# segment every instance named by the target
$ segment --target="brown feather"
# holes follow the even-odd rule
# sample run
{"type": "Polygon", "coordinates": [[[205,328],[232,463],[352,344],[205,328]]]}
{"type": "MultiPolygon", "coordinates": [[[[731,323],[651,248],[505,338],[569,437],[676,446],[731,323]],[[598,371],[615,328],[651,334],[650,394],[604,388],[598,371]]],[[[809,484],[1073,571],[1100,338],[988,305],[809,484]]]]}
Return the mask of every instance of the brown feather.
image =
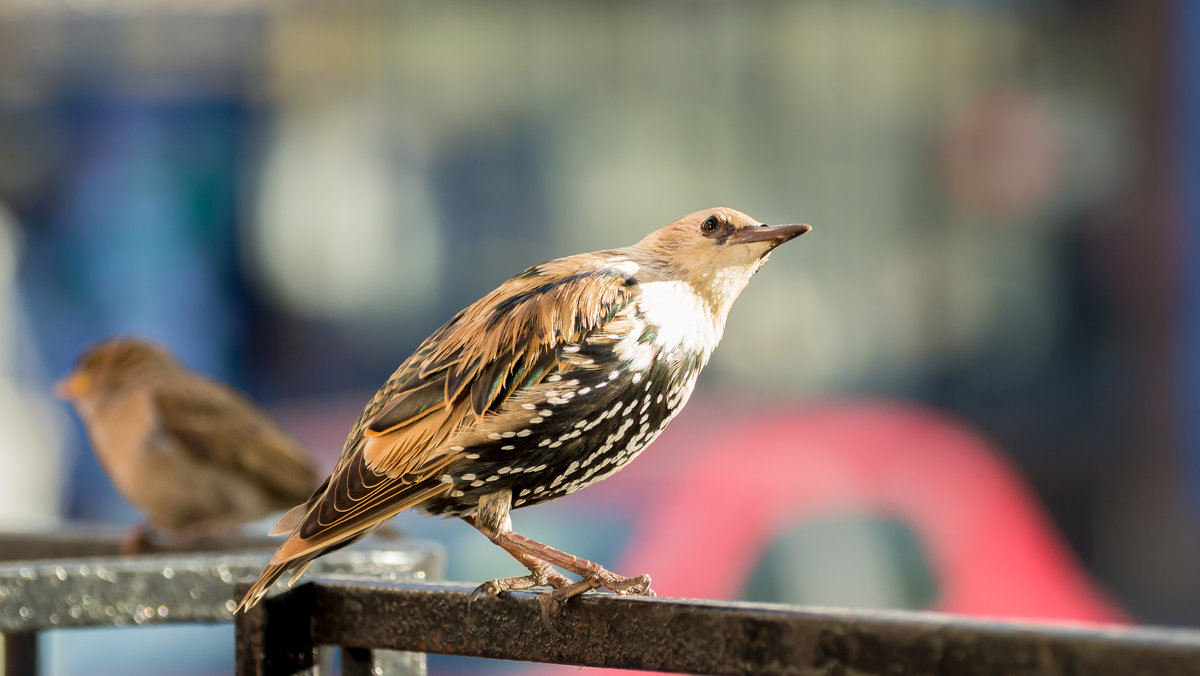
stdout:
{"type": "Polygon", "coordinates": [[[161,379],[156,383],[153,396],[160,426],[165,433],[177,439],[181,448],[199,460],[233,471],[277,495],[279,507],[292,505],[307,498],[317,481],[311,462],[295,441],[272,423],[268,415],[250,401],[221,384],[198,377],[161,379]]]}
{"type": "Polygon", "coordinates": [[[307,512],[273,558],[268,578],[277,578],[290,562],[301,562],[403,510],[446,493],[452,487],[439,481],[450,466],[463,460],[456,438],[469,438],[482,423],[521,404],[520,393],[541,383],[561,363],[556,350],[565,343],[577,342],[606,323],[632,299],[634,282],[616,270],[596,269],[596,261],[583,260],[591,254],[540,265],[538,275],[516,277],[463,311],[429,338],[397,370],[366,407],[348,437],[343,454],[323,492],[310,499],[307,512]],[[440,388],[441,401],[428,405],[440,388]]]}
{"type": "Polygon", "coordinates": [[[370,468],[390,474],[411,463],[410,453],[434,452],[459,430],[480,422],[495,406],[504,388],[500,378],[516,371],[545,370],[538,379],[521,383],[522,388],[534,385],[554,369],[546,362],[558,363],[553,351],[564,343],[576,342],[613,316],[631,297],[630,281],[617,271],[604,270],[572,275],[582,262],[563,259],[540,266],[543,272],[535,277],[515,277],[459,314],[424,343],[394,374],[353,430],[346,446],[364,436],[371,437],[362,449],[370,468]],[[419,415],[401,421],[394,400],[410,398],[416,392],[427,393],[440,379],[445,396],[440,406],[422,410],[419,415]],[[471,410],[457,404],[470,393],[471,410]]]}
{"type": "MultiPolygon", "coordinates": [[[[809,229],[803,225],[766,227],[742,213],[720,207],[691,214],[627,248],[574,256],[531,267],[459,313],[418,347],[376,394],[351,429],[335,471],[240,607],[251,606],[280,574],[355,539],[397,512],[412,506],[471,519],[481,515],[485,499],[496,508],[490,522],[507,522],[507,509],[575,491],[614,472],[653,439],[690,394],[696,376],[720,338],[729,307],[775,246],[809,229]],[[616,397],[637,394],[648,408],[653,386],[657,388],[654,430],[650,412],[639,417],[642,427],[623,447],[569,486],[554,490],[572,470],[608,451],[634,421],[631,417],[594,453],[586,448],[593,439],[581,438],[558,451],[554,449],[608,418],[624,405],[627,415],[635,403],[616,397]],[[525,499],[510,491],[518,466],[499,467],[496,452],[510,452],[547,462],[520,468],[521,495],[545,493],[544,497],[525,499]],[[563,452],[590,452],[590,456],[567,465],[563,452]],[[536,427],[561,435],[529,440],[536,427]],[[610,409],[587,423],[598,402],[610,409]],[[497,473],[483,478],[475,472],[495,467],[497,473]],[[553,482],[543,473],[555,464],[553,482]],[[590,392],[583,404],[567,404],[590,392]]],[[[550,562],[532,554],[518,557],[537,577],[550,562]]],[[[589,570],[567,567],[586,577],[589,570]]]]}
{"type": "Polygon", "coordinates": [[[137,338],[121,337],[100,342],[83,352],[59,393],[74,404],[85,422],[96,456],[120,492],[155,526],[174,530],[223,528],[239,522],[255,520],[269,512],[294,505],[308,497],[316,483],[316,474],[303,449],[260,408],[231,388],[187,369],[163,349],[137,338]]]}
{"type": "Polygon", "coordinates": [[[446,400],[443,383],[436,380],[431,380],[416,387],[394,395],[384,408],[374,417],[364,434],[371,437],[384,435],[419,419],[432,412],[446,400]]]}

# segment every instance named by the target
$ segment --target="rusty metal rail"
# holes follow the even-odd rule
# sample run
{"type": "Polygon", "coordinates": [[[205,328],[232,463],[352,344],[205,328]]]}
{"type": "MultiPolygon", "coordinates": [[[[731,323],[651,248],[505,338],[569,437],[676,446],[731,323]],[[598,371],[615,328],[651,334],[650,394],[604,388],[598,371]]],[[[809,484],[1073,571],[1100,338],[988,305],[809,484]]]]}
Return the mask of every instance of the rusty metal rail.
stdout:
{"type": "MultiPolygon", "coordinates": [[[[6,676],[37,674],[38,635],[41,631],[100,626],[128,626],[188,622],[230,622],[234,605],[234,582],[257,574],[271,556],[273,540],[235,536],[206,541],[207,550],[197,550],[194,544],[168,544],[155,548],[155,553],[133,556],[116,556],[120,541],[119,534],[57,532],[42,534],[0,533],[0,637],[3,649],[0,672],[6,676]]],[[[313,564],[323,574],[354,574],[378,579],[407,580],[440,576],[441,552],[434,546],[407,540],[381,539],[374,543],[388,548],[376,549],[364,547],[332,553],[313,564]]],[[[424,656],[380,651],[355,651],[347,660],[360,664],[362,673],[424,674],[424,656]]]]}
{"type": "Polygon", "coordinates": [[[520,593],[468,603],[471,585],[369,581],[358,577],[310,577],[309,582],[269,599],[236,620],[238,675],[292,674],[310,666],[316,646],[330,644],[355,649],[385,649],[564,664],[712,674],[937,674],[941,676],[1004,674],[1152,674],[1166,676],[1200,673],[1200,632],[1157,628],[1085,628],[981,621],[930,613],[807,609],[781,605],[657,598],[632,598],[592,594],[570,601],[562,613],[543,623],[535,593],[520,593]]]}
{"type": "MultiPolygon", "coordinates": [[[[67,558],[117,557],[125,530],[104,526],[87,528],[62,529],[51,532],[0,532],[0,569],[4,563],[67,558]]],[[[0,633],[3,674],[37,674],[38,634],[35,630],[15,631],[10,628],[0,633]]],[[[201,541],[148,543],[146,553],[151,554],[208,551],[272,550],[278,541],[270,538],[231,535],[201,541]]],[[[0,623],[9,610],[10,600],[6,591],[0,591],[0,623]]]]}

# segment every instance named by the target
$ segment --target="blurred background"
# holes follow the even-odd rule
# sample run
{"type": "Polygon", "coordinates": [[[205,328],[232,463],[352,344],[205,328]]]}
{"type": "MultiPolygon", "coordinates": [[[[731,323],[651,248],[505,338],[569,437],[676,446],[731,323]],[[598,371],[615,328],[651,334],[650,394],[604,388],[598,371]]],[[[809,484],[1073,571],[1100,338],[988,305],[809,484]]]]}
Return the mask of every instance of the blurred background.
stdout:
{"type": "MultiPolygon", "coordinates": [[[[616,477],[560,503],[515,513],[516,529],[627,574],[652,573],[658,593],[846,606],[932,609],[991,616],[1200,626],[1200,247],[1191,237],[1200,207],[1200,52],[1200,10],[1193,3],[1128,0],[817,0],[806,2],[292,2],[264,0],[0,0],[0,528],[48,528],[69,521],[133,523],[137,518],[99,470],[76,418],[50,392],[84,346],[119,332],[147,336],[167,345],[192,367],[241,387],[279,416],[328,470],[362,404],[423,338],[459,309],[526,266],[571,253],[625,245],[693,210],[727,204],[769,223],[811,222],[815,231],[777,253],[744,294],[690,405],[652,450],[616,477]]],[[[47,643],[52,673],[131,673],[225,673],[232,668],[232,629],[160,630],[165,662],[155,667],[124,632],[67,632],[47,643]]],[[[446,545],[450,578],[475,581],[522,571],[465,524],[401,516],[400,528],[446,545]]],[[[434,673],[472,673],[482,663],[434,657],[434,673]]],[[[528,665],[492,664],[500,672],[528,670],[528,665]]]]}

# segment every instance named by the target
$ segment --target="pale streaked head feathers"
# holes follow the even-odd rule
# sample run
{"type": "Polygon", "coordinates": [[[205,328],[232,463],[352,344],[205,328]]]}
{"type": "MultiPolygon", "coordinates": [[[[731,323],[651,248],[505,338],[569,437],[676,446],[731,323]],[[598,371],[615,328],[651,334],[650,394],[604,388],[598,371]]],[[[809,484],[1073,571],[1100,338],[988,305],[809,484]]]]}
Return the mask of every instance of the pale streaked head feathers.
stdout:
{"type": "Polygon", "coordinates": [[[732,304],[775,247],[806,231],[808,226],[768,226],[739,211],[724,207],[717,207],[692,213],[665,227],[649,234],[637,244],[622,250],[644,267],[654,268],[667,279],[678,279],[688,282],[710,306],[720,324],[724,324],[724,318],[732,304]],[[777,229],[776,236],[757,238],[758,233],[777,229]]]}

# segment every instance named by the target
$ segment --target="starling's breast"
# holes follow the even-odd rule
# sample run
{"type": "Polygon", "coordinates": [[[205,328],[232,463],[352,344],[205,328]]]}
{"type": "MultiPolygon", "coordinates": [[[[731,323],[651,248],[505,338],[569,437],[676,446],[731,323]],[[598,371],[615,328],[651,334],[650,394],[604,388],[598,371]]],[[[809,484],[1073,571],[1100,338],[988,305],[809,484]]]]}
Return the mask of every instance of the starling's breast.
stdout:
{"type": "Polygon", "coordinates": [[[432,513],[455,515],[471,513],[480,496],[504,488],[512,491],[514,507],[522,507],[566,495],[605,478],[623,467],[656,438],[687,401],[707,354],[662,349],[654,340],[658,328],[635,316],[634,332],[620,336],[602,336],[579,345],[563,346],[576,367],[553,375],[538,401],[520,404],[536,415],[511,428],[491,433],[487,440],[462,449],[469,461],[441,478],[456,486],[446,497],[427,503],[423,508],[432,513]]]}

